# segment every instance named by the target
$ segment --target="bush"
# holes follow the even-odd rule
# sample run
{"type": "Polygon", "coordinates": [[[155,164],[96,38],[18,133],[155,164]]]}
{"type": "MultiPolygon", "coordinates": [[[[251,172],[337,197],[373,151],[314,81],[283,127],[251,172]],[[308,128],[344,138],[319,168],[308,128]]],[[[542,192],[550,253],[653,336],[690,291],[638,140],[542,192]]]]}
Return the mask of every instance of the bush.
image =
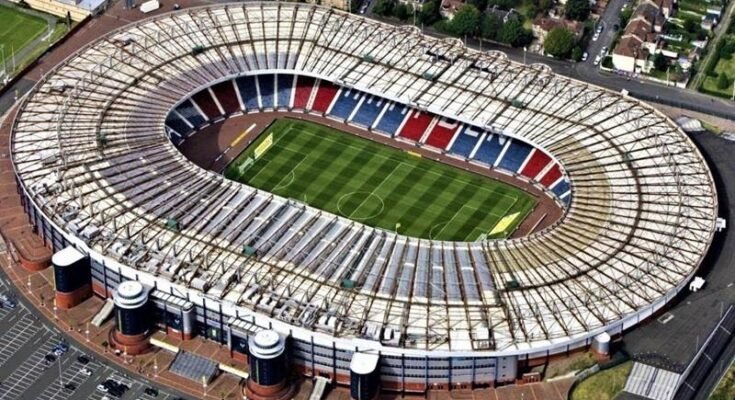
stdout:
{"type": "Polygon", "coordinates": [[[423,4],[420,13],[420,18],[423,23],[427,25],[432,25],[436,22],[441,20],[440,9],[440,0],[429,0],[423,4]]]}
{"type": "Polygon", "coordinates": [[[376,3],[372,10],[372,12],[378,15],[385,16],[389,16],[393,15],[394,5],[393,0],[376,0],[376,3]]]}
{"type": "Polygon", "coordinates": [[[655,69],[661,71],[665,71],[668,67],[668,61],[664,55],[660,52],[654,55],[653,63],[655,69]]]}
{"type": "Polygon", "coordinates": [[[583,52],[580,46],[575,46],[573,50],[572,49],[571,57],[574,61],[579,62],[582,60],[583,52]]]}
{"type": "Polygon", "coordinates": [[[722,72],[721,72],[718,77],[717,82],[717,88],[721,90],[724,90],[730,87],[731,82],[726,73],[722,72]]]}

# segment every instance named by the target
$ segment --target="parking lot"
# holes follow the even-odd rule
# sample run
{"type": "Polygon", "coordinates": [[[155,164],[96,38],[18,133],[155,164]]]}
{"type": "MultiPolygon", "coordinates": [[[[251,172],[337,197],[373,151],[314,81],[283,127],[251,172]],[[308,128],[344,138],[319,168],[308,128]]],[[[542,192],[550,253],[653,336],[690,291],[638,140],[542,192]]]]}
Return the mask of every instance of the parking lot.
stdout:
{"type": "MultiPolygon", "coordinates": [[[[158,388],[156,395],[146,393],[149,383],[126,376],[121,371],[98,360],[73,344],[67,344],[65,352],[59,352],[60,343],[64,341],[63,337],[55,327],[41,317],[37,317],[27,309],[24,303],[15,301],[14,289],[7,283],[7,277],[0,274],[0,325],[0,400],[57,400],[86,399],[101,400],[106,399],[114,400],[115,396],[99,391],[96,387],[109,378],[130,387],[120,398],[126,400],[151,400],[156,399],[171,400],[179,397],[158,388]],[[8,298],[14,306],[9,308],[2,298],[8,298]]],[[[0,248],[0,258],[5,256],[0,248]]]]}

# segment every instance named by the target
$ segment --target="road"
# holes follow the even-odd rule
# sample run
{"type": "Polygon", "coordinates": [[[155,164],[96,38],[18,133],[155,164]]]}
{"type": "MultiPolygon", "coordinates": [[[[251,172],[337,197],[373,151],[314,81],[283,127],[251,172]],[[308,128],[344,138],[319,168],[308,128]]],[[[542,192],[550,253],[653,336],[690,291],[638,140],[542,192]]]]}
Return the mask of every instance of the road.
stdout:
{"type": "MultiPolygon", "coordinates": [[[[610,48],[615,36],[614,25],[619,22],[619,14],[622,6],[630,0],[611,0],[604,12],[601,19],[601,23],[604,27],[601,37],[596,42],[591,42],[588,50],[589,56],[588,61],[578,63],[556,59],[528,52],[524,55],[523,49],[509,47],[485,41],[481,42],[475,39],[467,39],[466,46],[478,50],[496,50],[506,53],[511,60],[521,63],[542,63],[548,65],[556,73],[577,80],[589,83],[619,92],[625,89],[631,96],[647,102],[654,102],[726,118],[735,119],[735,102],[707,95],[687,89],[683,89],[650,81],[632,78],[604,71],[593,65],[593,60],[603,46],[610,48]]],[[[425,27],[423,32],[428,35],[440,38],[449,37],[429,27],[425,27]]],[[[401,25],[395,20],[388,20],[372,15],[371,18],[394,25],[401,25]]]]}

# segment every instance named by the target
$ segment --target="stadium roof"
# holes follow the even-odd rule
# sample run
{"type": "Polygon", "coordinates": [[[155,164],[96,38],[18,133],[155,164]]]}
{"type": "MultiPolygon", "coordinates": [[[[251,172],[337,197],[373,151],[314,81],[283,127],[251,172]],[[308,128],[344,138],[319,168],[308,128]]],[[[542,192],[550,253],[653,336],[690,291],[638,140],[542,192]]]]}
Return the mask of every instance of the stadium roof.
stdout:
{"type": "Polygon", "coordinates": [[[712,240],[717,209],[716,191],[708,167],[695,146],[668,118],[637,100],[557,75],[542,65],[518,65],[499,52],[479,52],[465,48],[459,40],[427,38],[414,28],[390,26],[355,15],[304,4],[249,2],[184,10],[131,24],[82,48],[45,76],[25,99],[15,122],[11,153],[19,179],[37,207],[67,233],[81,239],[94,251],[184,288],[251,309],[287,323],[343,338],[359,337],[380,340],[387,346],[418,350],[485,351],[496,354],[528,353],[584,340],[603,330],[631,326],[669,301],[697,269],[712,240]],[[236,75],[268,71],[297,73],[323,78],[525,140],[551,153],[570,176],[574,197],[564,217],[551,227],[523,239],[465,243],[422,240],[372,228],[225,179],[188,162],[167,139],[163,124],[170,108],[199,89],[236,75]],[[258,248],[258,257],[245,255],[244,246],[258,248]],[[357,282],[356,288],[342,288],[344,278],[357,282]]]}

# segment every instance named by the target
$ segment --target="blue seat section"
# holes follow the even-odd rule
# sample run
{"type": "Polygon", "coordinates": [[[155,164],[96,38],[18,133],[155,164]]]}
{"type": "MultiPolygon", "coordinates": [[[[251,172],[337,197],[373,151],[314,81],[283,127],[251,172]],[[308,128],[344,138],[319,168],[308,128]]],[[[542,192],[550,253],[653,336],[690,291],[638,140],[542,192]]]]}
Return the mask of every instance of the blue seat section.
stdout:
{"type": "Polygon", "coordinates": [[[275,86],[274,75],[258,75],[258,83],[260,91],[261,103],[263,108],[273,108],[275,100],[275,86]]]}
{"type": "Polygon", "coordinates": [[[560,180],[559,182],[551,191],[559,197],[560,197],[570,189],[569,183],[564,180],[560,180]]]}
{"type": "Polygon", "coordinates": [[[352,122],[368,127],[371,127],[379,115],[381,110],[385,105],[387,101],[379,97],[368,95],[363,102],[353,118],[352,122]]]}
{"type": "Polygon", "coordinates": [[[179,134],[184,135],[190,131],[191,129],[178,115],[174,113],[170,113],[167,117],[165,123],[167,126],[174,130],[179,134]]]}
{"type": "Polygon", "coordinates": [[[181,145],[181,143],[183,143],[185,136],[181,135],[180,137],[177,133],[172,132],[174,131],[167,130],[168,135],[172,143],[177,147],[181,145]]]}
{"type": "Polygon", "coordinates": [[[354,110],[363,94],[356,90],[352,89],[342,88],[335,103],[334,104],[329,114],[342,119],[347,119],[354,110]]]}
{"type": "Polygon", "coordinates": [[[469,157],[477,142],[482,134],[482,133],[475,129],[465,126],[455,140],[451,147],[449,151],[452,153],[465,157],[469,157]]]}
{"type": "Polygon", "coordinates": [[[176,109],[178,113],[189,121],[194,127],[198,127],[204,124],[206,121],[202,115],[198,111],[191,102],[191,101],[187,99],[179,105],[176,109]]]}
{"type": "Polygon", "coordinates": [[[390,103],[387,110],[383,115],[375,129],[383,133],[385,133],[391,136],[395,135],[402,122],[405,118],[408,110],[406,106],[401,104],[390,103]]]}
{"type": "Polygon", "coordinates": [[[498,166],[499,167],[511,172],[517,172],[532,150],[533,147],[521,141],[513,140],[504,155],[498,166]]]}
{"type": "Polygon", "coordinates": [[[277,106],[280,108],[287,108],[290,106],[290,102],[293,85],[293,75],[288,75],[278,74],[277,77],[277,106]]]}
{"type": "Polygon", "coordinates": [[[492,134],[487,137],[480,146],[474,156],[474,159],[492,166],[501,152],[504,145],[509,138],[496,134],[492,134]]]}
{"type": "Polygon", "coordinates": [[[255,79],[253,76],[237,77],[236,82],[246,109],[258,109],[257,93],[255,83],[255,79]]]}

